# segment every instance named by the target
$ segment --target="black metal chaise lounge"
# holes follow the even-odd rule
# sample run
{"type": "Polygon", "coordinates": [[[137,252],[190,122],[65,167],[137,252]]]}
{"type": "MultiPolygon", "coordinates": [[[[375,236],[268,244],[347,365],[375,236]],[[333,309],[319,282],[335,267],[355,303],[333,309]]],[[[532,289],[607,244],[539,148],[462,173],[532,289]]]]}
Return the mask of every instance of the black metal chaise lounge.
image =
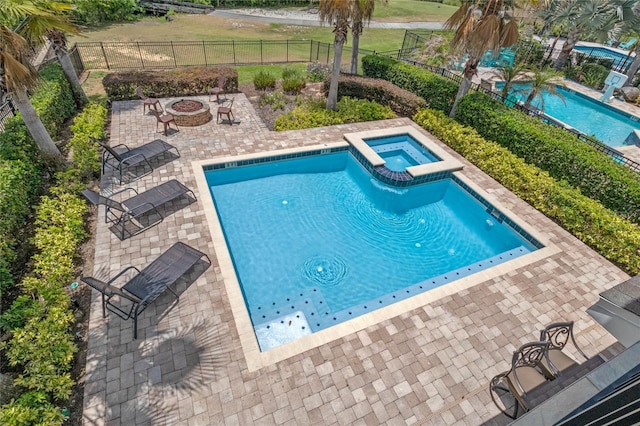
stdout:
{"type": "Polygon", "coordinates": [[[205,269],[210,266],[211,261],[208,255],[196,249],[181,242],[177,242],[152,262],[141,270],[133,266],[127,267],[106,282],[93,277],[82,277],[81,280],[101,293],[102,297],[103,318],[108,310],[114,313],[124,320],[134,318],[133,337],[137,339],[137,321],[140,314],[159,297],[167,291],[171,293],[179,300],[178,294],[169,287],[193,267],[201,258],[205,257],[208,263],[205,269]],[[111,284],[130,271],[135,271],[134,275],[120,288],[111,284]],[[127,309],[113,304],[111,299],[116,296],[122,301],[131,302],[131,307],[127,309]]]}
{"type": "Polygon", "coordinates": [[[159,155],[175,150],[177,157],[180,157],[180,153],[176,147],[160,139],[157,139],[135,148],[128,148],[125,144],[120,144],[112,147],[100,140],[94,139],[104,150],[102,156],[102,173],[104,173],[107,166],[112,168],[118,171],[120,183],[122,180],[122,174],[124,170],[134,166],[145,165],[149,167],[150,171],[144,174],[152,173],[153,169],[150,160],[159,155]]]}
{"type": "Polygon", "coordinates": [[[132,188],[125,188],[112,194],[116,195],[127,191],[134,191],[135,195],[123,201],[119,201],[88,189],[82,191],[83,196],[96,206],[101,204],[105,205],[105,223],[113,223],[112,229],[120,239],[124,240],[126,236],[131,237],[161,222],[165,218],[158,207],[183,196],[190,195],[197,202],[194,192],[180,182],[174,179],[159,185],[141,193],[132,188]],[[158,218],[146,224],[140,223],[139,219],[152,212],[157,214],[158,218]],[[131,229],[130,223],[136,228],[131,229]]]}

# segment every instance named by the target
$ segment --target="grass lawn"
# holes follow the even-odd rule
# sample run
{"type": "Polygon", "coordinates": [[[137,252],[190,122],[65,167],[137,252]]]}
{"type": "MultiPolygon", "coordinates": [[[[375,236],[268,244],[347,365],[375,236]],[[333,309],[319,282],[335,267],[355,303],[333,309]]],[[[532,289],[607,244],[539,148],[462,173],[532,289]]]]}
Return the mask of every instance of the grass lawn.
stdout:
{"type": "MultiPolygon", "coordinates": [[[[106,25],[102,27],[83,29],[82,35],[70,37],[70,44],[77,42],[175,41],[284,40],[312,40],[332,44],[334,36],[332,28],[327,25],[320,27],[310,27],[263,23],[203,15],[193,15],[177,14],[170,23],[163,18],[146,17],[136,22],[106,25]]],[[[373,20],[389,22],[445,21],[458,7],[418,0],[390,0],[387,6],[377,5],[373,20]]],[[[395,50],[401,47],[405,32],[401,29],[365,28],[360,41],[360,48],[379,51],[395,50]]],[[[95,100],[106,99],[101,81],[106,73],[102,71],[90,71],[83,85],[88,96],[95,96],[95,100]]],[[[284,65],[262,66],[254,66],[238,67],[240,84],[252,82],[253,76],[258,69],[267,69],[279,78],[284,65]]],[[[351,46],[351,33],[345,46],[351,46]]],[[[290,65],[295,67],[306,68],[304,64],[290,65]]],[[[345,53],[343,60],[348,57],[345,53]]]]}
{"type": "MultiPolygon", "coordinates": [[[[204,15],[191,15],[177,14],[172,22],[167,22],[164,18],[146,17],[137,22],[107,25],[99,28],[84,29],[81,36],[70,37],[70,42],[123,41],[192,41],[261,40],[313,40],[329,43],[333,41],[332,28],[327,25],[320,27],[293,26],[280,24],[270,24],[204,15]]],[[[372,21],[393,22],[444,22],[458,7],[419,0],[392,0],[387,5],[377,4],[372,21]]],[[[381,51],[400,49],[405,31],[401,29],[381,29],[365,27],[360,43],[360,48],[381,51]]],[[[290,8],[302,10],[307,8],[290,8]]],[[[349,36],[348,46],[351,41],[349,36]]]]}

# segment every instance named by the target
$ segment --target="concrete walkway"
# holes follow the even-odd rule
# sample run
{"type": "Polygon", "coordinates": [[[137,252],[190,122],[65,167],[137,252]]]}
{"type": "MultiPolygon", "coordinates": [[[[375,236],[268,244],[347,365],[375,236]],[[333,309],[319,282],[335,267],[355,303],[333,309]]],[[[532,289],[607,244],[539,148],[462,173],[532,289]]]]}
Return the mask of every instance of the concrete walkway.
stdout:
{"type": "MultiPolygon", "coordinates": [[[[540,329],[553,321],[574,320],[578,343],[588,355],[609,357],[620,349],[613,338],[585,312],[598,298],[598,294],[630,277],[444,145],[437,143],[464,164],[463,176],[488,193],[487,198],[514,212],[547,241],[548,254],[524,266],[499,267],[491,276],[482,275],[478,282],[398,313],[391,318],[361,329],[356,321],[350,334],[254,371],[248,368],[219,256],[221,248],[214,243],[205,215],[207,194],[199,193],[192,161],[212,159],[343,141],[343,133],[410,125],[431,137],[407,118],[276,133],[268,131],[243,94],[235,94],[234,113],[240,123],[232,126],[211,122],[198,127],[184,127],[166,137],[156,133],[155,117],[142,113],[141,101],[113,102],[109,143],[134,147],[160,137],[179,148],[181,158],[157,163],[154,172],[128,185],[141,192],[175,177],[196,192],[197,203],[175,205],[162,223],[121,242],[100,219],[97,224],[94,271],[83,271],[100,278],[112,277],[126,265],[145,266],[176,241],[182,241],[209,254],[213,266],[196,271],[173,286],[181,297],[176,305],[174,297],[162,296],[141,315],[138,340],[132,339],[132,323],[112,315],[102,318],[99,296],[94,292],[90,321],[84,405],[84,425],[297,425],[302,424],[355,425],[452,425],[507,424],[507,420],[491,402],[487,384],[494,375],[508,368],[513,349],[538,337],[540,329]]],[[[194,98],[207,103],[207,97],[194,98]]]]}

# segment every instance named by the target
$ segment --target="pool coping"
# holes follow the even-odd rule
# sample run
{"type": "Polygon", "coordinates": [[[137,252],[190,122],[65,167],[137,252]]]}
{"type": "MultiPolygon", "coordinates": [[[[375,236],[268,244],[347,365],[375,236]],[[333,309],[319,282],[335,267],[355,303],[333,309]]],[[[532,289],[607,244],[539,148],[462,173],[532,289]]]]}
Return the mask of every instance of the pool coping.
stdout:
{"type": "Polygon", "coordinates": [[[329,150],[343,150],[350,145],[346,142],[334,142],[311,146],[301,147],[229,157],[192,161],[192,166],[204,213],[211,235],[214,248],[246,362],[248,371],[254,372],[335,340],[362,330],[445,297],[470,288],[486,281],[546,258],[560,252],[560,248],[550,243],[548,239],[504,206],[494,197],[482,189],[459,171],[453,173],[457,178],[483,198],[523,230],[543,245],[540,249],[417,295],[381,308],[344,322],[266,351],[261,351],[242,291],[206,179],[205,170],[216,164],[221,165],[264,158],[299,156],[307,152],[329,150]]]}

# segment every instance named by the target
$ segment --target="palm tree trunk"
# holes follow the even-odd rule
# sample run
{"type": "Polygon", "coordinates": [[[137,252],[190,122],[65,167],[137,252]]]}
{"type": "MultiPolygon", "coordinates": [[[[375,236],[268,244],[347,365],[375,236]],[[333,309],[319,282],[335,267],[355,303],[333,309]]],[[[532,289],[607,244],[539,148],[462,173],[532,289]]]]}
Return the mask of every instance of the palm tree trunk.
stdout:
{"type": "Polygon", "coordinates": [[[625,86],[631,86],[633,82],[634,78],[637,73],[639,68],[640,68],[640,47],[635,49],[635,57],[628,70],[626,74],[628,78],[625,84],[625,86]]]}
{"type": "Polygon", "coordinates": [[[552,56],[555,49],[556,45],[558,41],[558,37],[556,36],[553,43],[552,44],[548,54],[545,60],[545,62],[550,60],[552,56]]]}
{"type": "Polygon", "coordinates": [[[44,126],[28,97],[26,90],[23,88],[12,91],[12,101],[22,115],[23,120],[40,151],[43,156],[51,159],[62,160],[62,155],[44,126]]]}
{"type": "Polygon", "coordinates": [[[554,67],[557,70],[561,70],[565,66],[569,59],[571,52],[579,39],[580,34],[581,32],[578,26],[569,33],[565,42],[562,47],[561,51],[558,57],[555,62],[554,67]]]}
{"type": "Polygon", "coordinates": [[[457,108],[459,102],[461,98],[467,94],[471,86],[473,77],[476,73],[479,60],[473,58],[469,58],[465,67],[463,74],[463,78],[459,87],[459,89],[456,95],[455,100],[449,115],[450,118],[454,118],[457,108]]]}
{"type": "Polygon", "coordinates": [[[80,82],[66,49],[54,45],[54,50],[65,75],[71,87],[77,105],[80,109],[89,102],[80,82]]]}
{"type": "Polygon", "coordinates": [[[358,65],[359,45],[359,37],[362,32],[363,26],[361,21],[354,21],[352,25],[352,46],[351,65],[350,70],[351,74],[357,74],[358,65]]]}
{"type": "Polygon", "coordinates": [[[342,54],[344,42],[344,38],[341,38],[341,42],[337,36],[334,42],[334,56],[332,72],[329,90],[327,98],[327,103],[326,105],[327,109],[336,110],[337,106],[338,86],[338,82],[340,71],[342,54]]]}
{"type": "Polygon", "coordinates": [[[353,31],[352,38],[352,48],[351,63],[350,70],[351,74],[357,74],[358,65],[359,35],[358,35],[354,32],[353,31]]]}

